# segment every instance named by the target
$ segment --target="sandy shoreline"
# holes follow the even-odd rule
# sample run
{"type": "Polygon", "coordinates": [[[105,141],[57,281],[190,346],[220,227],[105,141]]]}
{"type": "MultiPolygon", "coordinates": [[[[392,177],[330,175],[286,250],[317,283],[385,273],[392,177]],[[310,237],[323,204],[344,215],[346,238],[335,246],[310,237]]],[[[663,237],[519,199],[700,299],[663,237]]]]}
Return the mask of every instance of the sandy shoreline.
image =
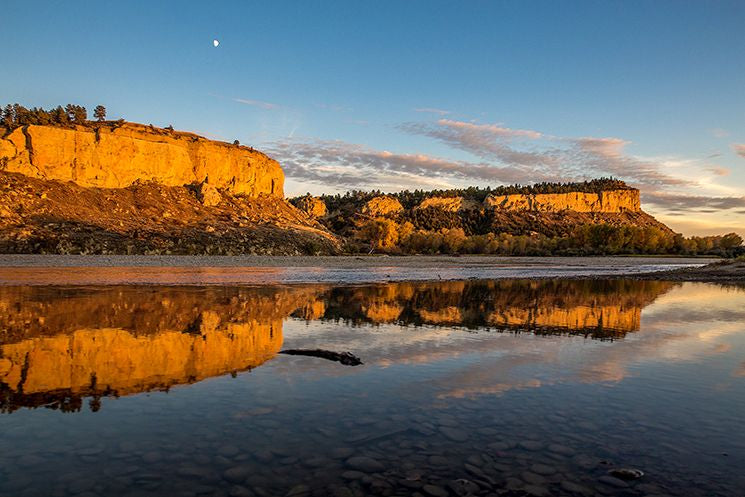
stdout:
{"type": "Polygon", "coordinates": [[[307,283],[350,284],[402,281],[527,278],[588,278],[627,277],[661,279],[683,278],[683,271],[703,266],[717,260],[709,258],[649,257],[561,257],[419,256],[390,257],[384,256],[279,257],[261,256],[90,256],[68,255],[0,255],[0,285],[101,285],[124,284],[203,285],[245,284],[250,285],[307,283]]]}
{"type": "Polygon", "coordinates": [[[6,267],[304,267],[366,268],[371,267],[477,267],[498,265],[513,266],[522,265],[576,267],[625,266],[634,267],[650,265],[703,265],[720,260],[712,257],[662,257],[658,256],[640,257],[514,257],[479,255],[448,256],[442,255],[389,256],[383,255],[361,256],[227,256],[139,255],[70,255],[0,254],[0,269],[6,267]]]}

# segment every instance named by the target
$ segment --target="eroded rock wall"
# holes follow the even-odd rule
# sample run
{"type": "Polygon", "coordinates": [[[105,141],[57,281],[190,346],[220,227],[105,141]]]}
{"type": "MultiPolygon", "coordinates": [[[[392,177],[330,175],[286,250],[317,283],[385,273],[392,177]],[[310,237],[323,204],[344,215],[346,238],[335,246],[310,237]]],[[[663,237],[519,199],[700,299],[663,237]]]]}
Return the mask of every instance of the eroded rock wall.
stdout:
{"type": "Polygon", "coordinates": [[[574,192],[555,194],[528,194],[490,195],[485,199],[484,204],[486,208],[509,210],[520,210],[546,212],[568,210],[579,212],[617,213],[624,212],[641,212],[639,191],[635,189],[605,191],[598,193],[574,192]]]}
{"type": "Polygon", "coordinates": [[[18,128],[8,134],[0,128],[0,167],[10,172],[17,172],[31,177],[49,180],[72,181],[84,187],[124,188],[137,181],[155,180],[167,186],[176,186],[207,181],[211,185],[235,193],[251,195],[266,194],[283,197],[284,175],[278,163],[264,154],[249,148],[210,140],[188,133],[175,132],[131,123],[120,125],[101,125],[95,128],[83,127],[70,128],[31,125],[18,128]]]}
{"type": "Polygon", "coordinates": [[[418,205],[414,208],[416,209],[437,208],[449,212],[458,212],[466,210],[475,209],[479,208],[479,204],[475,201],[461,197],[430,197],[425,199],[418,205]]]}

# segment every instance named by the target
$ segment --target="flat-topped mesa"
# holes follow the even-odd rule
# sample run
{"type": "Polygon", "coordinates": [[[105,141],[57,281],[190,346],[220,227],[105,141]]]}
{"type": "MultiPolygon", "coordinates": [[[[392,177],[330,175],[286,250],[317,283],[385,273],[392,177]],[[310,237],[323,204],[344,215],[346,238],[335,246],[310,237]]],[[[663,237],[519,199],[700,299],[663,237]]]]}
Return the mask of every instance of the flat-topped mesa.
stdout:
{"type": "Polygon", "coordinates": [[[264,194],[283,197],[284,175],[278,162],[259,152],[247,147],[210,140],[191,133],[178,132],[132,123],[104,123],[99,125],[68,127],[33,125],[18,127],[9,133],[0,128],[0,170],[20,173],[30,177],[48,180],[71,181],[83,187],[124,188],[138,181],[154,180],[166,186],[181,186],[187,184],[206,182],[215,187],[224,189],[232,193],[253,196],[264,194]]]}
{"type": "Polygon", "coordinates": [[[484,206],[491,209],[518,210],[545,212],[551,212],[567,210],[578,212],[616,213],[627,212],[641,212],[639,189],[620,189],[596,192],[571,192],[565,193],[489,195],[484,201],[484,206]]]}

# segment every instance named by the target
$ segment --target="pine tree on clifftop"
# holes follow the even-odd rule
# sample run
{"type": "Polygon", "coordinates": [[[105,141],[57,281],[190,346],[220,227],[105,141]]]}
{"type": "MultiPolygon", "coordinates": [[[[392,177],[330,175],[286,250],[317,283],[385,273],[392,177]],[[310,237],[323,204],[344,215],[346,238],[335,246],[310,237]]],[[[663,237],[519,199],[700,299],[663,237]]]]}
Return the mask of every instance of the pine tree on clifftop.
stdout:
{"type": "Polygon", "coordinates": [[[94,118],[99,121],[105,121],[106,117],[106,109],[103,105],[99,105],[95,107],[94,112],[94,118]]]}

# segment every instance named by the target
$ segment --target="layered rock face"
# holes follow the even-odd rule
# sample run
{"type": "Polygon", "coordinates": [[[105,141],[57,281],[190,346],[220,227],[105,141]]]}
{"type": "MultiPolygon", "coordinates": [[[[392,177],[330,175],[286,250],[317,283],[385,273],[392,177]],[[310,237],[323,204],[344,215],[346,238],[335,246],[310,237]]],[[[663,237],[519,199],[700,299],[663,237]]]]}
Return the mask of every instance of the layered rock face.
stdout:
{"type": "MultiPolygon", "coordinates": [[[[225,189],[232,193],[254,196],[265,194],[283,197],[284,175],[278,163],[264,154],[249,148],[210,140],[188,133],[170,131],[132,123],[120,125],[106,124],[94,128],[84,127],[69,128],[31,125],[18,128],[0,139],[0,169],[46,180],[72,181],[83,187],[124,188],[137,181],[155,180],[167,186],[181,186],[186,184],[207,182],[212,186],[225,189]]],[[[6,134],[0,128],[0,135],[6,134]]]]}
{"type": "Polygon", "coordinates": [[[484,204],[486,208],[509,210],[521,210],[543,212],[551,212],[567,210],[578,212],[614,213],[629,212],[641,212],[639,191],[634,189],[603,191],[599,193],[574,192],[555,194],[526,194],[490,195],[485,199],[484,204]]]}
{"type": "Polygon", "coordinates": [[[461,197],[431,197],[422,201],[415,209],[437,208],[449,212],[458,212],[466,210],[475,209],[479,208],[479,204],[475,201],[461,197]]]}

